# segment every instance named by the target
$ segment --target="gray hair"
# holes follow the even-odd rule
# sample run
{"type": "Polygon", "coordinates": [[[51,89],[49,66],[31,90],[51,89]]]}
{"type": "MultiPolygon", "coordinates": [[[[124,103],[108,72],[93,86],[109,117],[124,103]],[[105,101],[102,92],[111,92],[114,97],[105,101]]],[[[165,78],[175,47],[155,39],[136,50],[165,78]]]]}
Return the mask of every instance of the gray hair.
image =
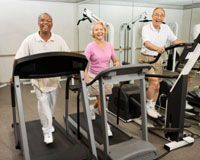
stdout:
{"type": "Polygon", "coordinates": [[[48,13],[45,12],[41,14],[38,16],[38,23],[42,15],[48,15],[51,19],[51,21],[53,21],[52,16],[48,13]]]}
{"type": "Polygon", "coordinates": [[[157,9],[161,9],[164,13],[165,15],[165,10],[163,9],[164,8],[158,7],[153,10],[153,15],[154,13],[157,9]]]}

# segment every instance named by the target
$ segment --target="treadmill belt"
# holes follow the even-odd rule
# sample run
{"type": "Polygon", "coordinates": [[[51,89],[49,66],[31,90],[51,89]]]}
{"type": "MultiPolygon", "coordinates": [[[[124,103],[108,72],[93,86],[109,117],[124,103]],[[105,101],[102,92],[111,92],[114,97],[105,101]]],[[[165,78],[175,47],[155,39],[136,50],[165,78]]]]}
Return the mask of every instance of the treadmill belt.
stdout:
{"type": "Polygon", "coordinates": [[[31,160],[67,160],[78,160],[82,159],[82,160],[86,159],[90,159],[92,160],[94,158],[87,149],[80,144],[76,144],[71,140],[70,136],[66,135],[64,131],[58,123],[54,120],[53,124],[55,129],[55,132],[53,133],[54,141],[52,144],[45,144],[43,140],[43,134],[41,129],[41,125],[39,120],[34,120],[36,121],[26,122],[27,133],[31,158],[31,160]]]}
{"type": "MultiPolygon", "coordinates": [[[[111,126],[111,130],[113,134],[113,136],[109,137],[109,144],[112,145],[120,143],[131,139],[133,138],[129,136],[117,128],[111,125],[109,126],[111,126]]],[[[96,119],[92,121],[93,125],[95,139],[101,146],[103,143],[103,133],[101,127],[101,120],[100,115],[99,117],[96,113],[96,119]]],[[[80,120],[81,124],[80,124],[83,129],[85,130],[87,129],[86,120],[84,120],[84,113],[82,113],[84,112],[80,113],[80,120]]],[[[76,123],[77,121],[77,114],[71,114],[70,116],[76,123]]]]}

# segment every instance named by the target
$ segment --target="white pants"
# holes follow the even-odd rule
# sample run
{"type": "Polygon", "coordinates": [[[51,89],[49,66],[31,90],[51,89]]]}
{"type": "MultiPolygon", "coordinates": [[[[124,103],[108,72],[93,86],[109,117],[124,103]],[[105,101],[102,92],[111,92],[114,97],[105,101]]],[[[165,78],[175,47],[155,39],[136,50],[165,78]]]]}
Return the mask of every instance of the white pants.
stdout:
{"type": "Polygon", "coordinates": [[[38,111],[40,119],[42,125],[42,129],[44,133],[48,133],[52,131],[52,119],[54,111],[56,105],[56,101],[57,89],[50,92],[44,93],[46,92],[41,93],[41,92],[38,88],[34,87],[34,88],[38,102],[38,111]]]}

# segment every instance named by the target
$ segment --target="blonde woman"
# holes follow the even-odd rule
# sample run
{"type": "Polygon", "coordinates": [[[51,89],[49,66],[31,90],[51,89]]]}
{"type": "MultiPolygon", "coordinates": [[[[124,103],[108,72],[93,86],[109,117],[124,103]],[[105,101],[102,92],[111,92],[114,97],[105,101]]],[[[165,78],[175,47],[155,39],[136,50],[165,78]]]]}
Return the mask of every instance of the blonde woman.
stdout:
{"type": "MultiPolygon", "coordinates": [[[[85,73],[85,78],[87,83],[88,83],[94,79],[97,74],[106,69],[110,67],[110,61],[112,60],[114,66],[116,66],[120,65],[120,64],[115,54],[113,46],[108,42],[104,40],[105,35],[107,34],[107,30],[106,25],[102,22],[98,21],[93,24],[91,28],[91,35],[94,39],[94,41],[88,44],[85,51],[85,55],[89,61],[90,65],[88,71],[86,68],[85,73]]],[[[98,107],[99,114],[101,115],[101,109],[100,102],[99,89],[98,82],[94,82],[93,85],[88,88],[90,96],[91,95],[96,96],[96,101],[93,106],[90,106],[91,112],[92,120],[95,120],[95,111],[98,107]]],[[[107,84],[105,85],[106,95],[111,94],[112,90],[112,86],[111,84],[107,84]]],[[[112,132],[107,122],[108,134],[110,136],[112,136],[112,132]]]]}

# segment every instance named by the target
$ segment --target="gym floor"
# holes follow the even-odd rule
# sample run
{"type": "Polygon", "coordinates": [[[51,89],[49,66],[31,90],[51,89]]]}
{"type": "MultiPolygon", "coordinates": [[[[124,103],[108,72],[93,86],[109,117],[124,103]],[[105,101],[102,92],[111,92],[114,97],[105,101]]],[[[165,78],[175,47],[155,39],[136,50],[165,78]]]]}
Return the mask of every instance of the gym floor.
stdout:
{"type": "MultiPolygon", "coordinates": [[[[23,156],[21,151],[15,149],[14,136],[12,126],[11,128],[12,122],[12,113],[10,93],[10,87],[9,85],[0,89],[0,146],[0,160],[22,160],[23,156]]],[[[196,138],[194,144],[190,146],[181,148],[170,152],[165,156],[160,159],[165,160],[200,160],[200,138],[196,138]]],[[[25,116],[25,120],[28,121],[38,119],[37,104],[35,94],[30,92],[32,90],[32,86],[29,84],[25,85],[21,85],[22,90],[24,110],[25,116]]],[[[156,148],[158,157],[166,153],[166,151],[163,147],[166,143],[170,142],[162,137],[164,131],[159,131],[155,133],[149,132],[149,140],[156,148]]],[[[64,97],[65,86],[65,82],[61,82],[61,88],[59,89],[59,93],[57,99],[57,105],[55,111],[55,117],[60,124],[64,126],[63,115],[65,109],[64,104],[65,95],[64,97]]],[[[125,123],[120,120],[120,125],[123,129],[128,131],[134,135],[141,136],[141,130],[140,126],[133,122],[125,123]]],[[[76,93],[70,91],[70,113],[76,112],[76,93]]],[[[200,135],[200,126],[196,126],[192,125],[193,126],[186,128],[196,135],[200,135]]],[[[199,75],[195,77],[195,81],[192,87],[198,84],[200,76],[199,75]]],[[[114,121],[116,118],[109,114],[108,115],[109,118],[114,121]]]]}

